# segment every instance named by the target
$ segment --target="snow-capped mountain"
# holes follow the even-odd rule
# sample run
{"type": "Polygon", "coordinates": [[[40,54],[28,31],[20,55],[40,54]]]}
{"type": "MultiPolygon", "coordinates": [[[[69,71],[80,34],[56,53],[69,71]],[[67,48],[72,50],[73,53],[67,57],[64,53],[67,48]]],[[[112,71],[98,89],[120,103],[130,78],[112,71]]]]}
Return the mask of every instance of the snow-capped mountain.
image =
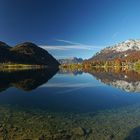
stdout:
{"type": "Polygon", "coordinates": [[[105,49],[102,50],[104,51],[108,51],[106,50],[111,51],[113,51],[122,52],[130,50],[140,50],[140,40],[136,40],[131,39],[127,40],[121,43],[119,43],[113,46],[105,48],[105,49]]]}
{"type": "Polygon", "coordinates": [[[130,39],[131,40],[127,40],[123,42],[116,44],[117,45],[107,47],[94,55],[93,57],[88,60],[88,61],[105,60],[112,60],[118,58],[125,59],[127,56],[127,58],[135,56],[137,56],[138,60],[140,57],[140,40],[136,40],[130,39]]]}

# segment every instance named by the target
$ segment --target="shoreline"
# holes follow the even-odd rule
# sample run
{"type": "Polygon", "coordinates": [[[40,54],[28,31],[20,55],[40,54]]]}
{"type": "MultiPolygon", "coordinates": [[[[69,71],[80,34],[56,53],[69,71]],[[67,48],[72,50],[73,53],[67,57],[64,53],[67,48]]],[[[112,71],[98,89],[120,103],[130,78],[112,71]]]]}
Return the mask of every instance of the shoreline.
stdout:
{"type": "Polygon", "coordinates": [[[6,63],[8,64],[0,64],[0,71],[13,71],[24,70],[37,69],[48,68],[48,66],[46,65],[42,65],[28,64],[10,64],[6,63]]]}

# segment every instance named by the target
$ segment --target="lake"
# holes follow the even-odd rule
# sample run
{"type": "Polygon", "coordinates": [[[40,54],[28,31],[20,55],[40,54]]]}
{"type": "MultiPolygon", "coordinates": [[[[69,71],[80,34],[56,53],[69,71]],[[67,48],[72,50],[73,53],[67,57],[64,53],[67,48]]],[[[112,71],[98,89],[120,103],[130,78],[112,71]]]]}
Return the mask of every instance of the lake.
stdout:
{"type": "Polygon", "coordinates": [[[136,140],[140,139],[140,72],[126,69],[104,69],[96,68],[92,69],[79,70],[51,69],[25,70],[21,71],[0,71],[0,139],[7,140],[73,140],[136,140]]]}

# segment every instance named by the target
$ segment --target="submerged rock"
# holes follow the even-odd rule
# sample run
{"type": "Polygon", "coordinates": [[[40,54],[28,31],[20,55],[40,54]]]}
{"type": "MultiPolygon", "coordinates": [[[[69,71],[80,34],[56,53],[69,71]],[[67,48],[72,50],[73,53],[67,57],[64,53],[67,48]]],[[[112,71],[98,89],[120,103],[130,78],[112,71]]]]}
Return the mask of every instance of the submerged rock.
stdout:
{"type": "Polygon", "coordinates": [[[85,132],[83,128],[81,127],[76,127],[78,128],[74,128],[72,131],[74,135],[84,136],[85,134],[85,132]]]}

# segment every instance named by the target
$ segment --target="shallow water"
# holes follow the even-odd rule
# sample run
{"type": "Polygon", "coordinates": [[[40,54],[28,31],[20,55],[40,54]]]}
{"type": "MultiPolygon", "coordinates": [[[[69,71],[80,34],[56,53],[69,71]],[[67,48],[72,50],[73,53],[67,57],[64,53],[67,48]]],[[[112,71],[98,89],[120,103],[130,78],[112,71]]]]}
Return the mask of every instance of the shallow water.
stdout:
{"type": "Polygon", "coordinates": [[[65,70],[43,69],[41,70],[34,70],[14,72],[0,72],[0,117],[0,139],[8,139],[12,140],[21,139],[56,140],[95,140],[120,140],[139,139],[140,137],[140,87],[140,72],[124,70],[112,70],[98,69],[78,71],[78,70],[71,71],[65,70]]]}

